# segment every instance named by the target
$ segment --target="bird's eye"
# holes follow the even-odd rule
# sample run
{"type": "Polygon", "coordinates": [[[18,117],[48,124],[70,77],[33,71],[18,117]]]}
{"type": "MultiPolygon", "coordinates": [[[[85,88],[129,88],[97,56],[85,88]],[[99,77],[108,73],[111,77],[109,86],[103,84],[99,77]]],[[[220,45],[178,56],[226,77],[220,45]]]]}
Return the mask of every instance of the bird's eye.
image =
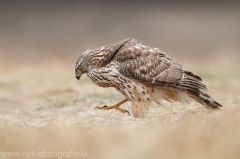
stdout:
{"type": "Polygon", "coordinates": [[[84,68],[80,65],[79,64],[78,69],[82,70],[84,68]]]}

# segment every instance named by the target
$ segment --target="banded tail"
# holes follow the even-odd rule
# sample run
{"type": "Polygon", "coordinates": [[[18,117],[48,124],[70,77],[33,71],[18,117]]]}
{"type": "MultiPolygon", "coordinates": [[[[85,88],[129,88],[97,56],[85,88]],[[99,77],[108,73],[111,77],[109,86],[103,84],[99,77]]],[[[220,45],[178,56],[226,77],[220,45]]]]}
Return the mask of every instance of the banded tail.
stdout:
{"type": "Polygon", "coordinates": [[[207,88],[201,81],[203,80],[198,76],[193,74],[193,73],[186,71],[184,71],[184,78],[183,78],[178,86],[180,89],[184,89],[190,97],[194,99],[201,104],[207,108],[212,110],[217,109],[218,109],[223,106],[222,105],[211,97],[207,92],[207,88]]]}

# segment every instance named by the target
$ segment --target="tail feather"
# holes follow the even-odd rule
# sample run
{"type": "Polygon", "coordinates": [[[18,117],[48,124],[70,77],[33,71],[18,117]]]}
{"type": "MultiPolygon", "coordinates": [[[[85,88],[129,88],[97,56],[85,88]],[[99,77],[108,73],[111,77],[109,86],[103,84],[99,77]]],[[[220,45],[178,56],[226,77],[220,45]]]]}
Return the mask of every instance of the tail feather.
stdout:
{"type": "Polygon", "coordinates": [[[178,88],[186,91],[190,97],[194,99],[201,104],[207,108],[212,110],[217,109],[223,106],[218,102],[212,98],[211,97],[207,92],[207,88],[201,81],[203,80],[198,76],[193,74],[193,73],[186,71],[184,73],[184,77],[181,81],[178,86],[178,88]]]}
{"type": "Polygon", "coordinates": [[[196,91],[188,90],[187,92],[189,95],[191,97],[201,104],[207,108],[212,110],[217,109],[218,109],[223,106],[218,102],[212,98],[211,97],[210,95],[202,91],[196,91]]]}

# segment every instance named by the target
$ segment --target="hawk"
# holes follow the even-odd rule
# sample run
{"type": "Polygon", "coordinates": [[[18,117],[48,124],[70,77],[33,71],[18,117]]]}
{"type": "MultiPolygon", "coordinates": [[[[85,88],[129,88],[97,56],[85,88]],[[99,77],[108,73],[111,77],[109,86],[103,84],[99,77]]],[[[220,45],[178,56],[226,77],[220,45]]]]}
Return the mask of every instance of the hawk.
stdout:
{"type": "Polygon", "coordinates": [[[86,74],[91,80],[95,84],[102,87],[114,87],[119,92],[124,95],[126,99],[112,106],[96,107],[99,109],[107,110],[112,109],[116,109],[124,113],[129,111],[120,108],[119,106],[127,101],[131,101],[131,109],[134,117],[142,118],[146,117],[148,111],[150,106],[153,102],[161,105],[160,101],[163,100],[174,102],[189,103],[193,99],[212,111],[223,106],[211,97],[207,92],[207,87],[202,82],[201,78],[191,72],[184,70],[181,64],[157,48],[153,48],[142,44],[136,39],[127,39],[114,44],[104,46],[94,50],[87,50],[78,58],[75,68],[76,77],[79,81],[81,75],[86,74]]]}

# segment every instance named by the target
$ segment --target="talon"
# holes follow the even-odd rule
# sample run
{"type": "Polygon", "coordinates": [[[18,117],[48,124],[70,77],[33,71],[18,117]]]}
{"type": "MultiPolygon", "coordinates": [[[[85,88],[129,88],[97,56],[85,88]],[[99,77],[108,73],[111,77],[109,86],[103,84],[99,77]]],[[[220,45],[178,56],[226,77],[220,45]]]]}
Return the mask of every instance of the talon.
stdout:
{"type": "Polygon", "coordinates": [[[97,106],[93,109],[99,109],[99,106],[97,106]]]}
{"type": "Polygon", "coordinates": [[[127,112],[130,117],[130,114],[128,110],[125,110],[126,114],[127,112]]]}
{"type": "Polygon", "coordinates": [[[95,109],[103,109],[107,107],[109,107],[105,105],[101,107],[100,106],[96,106],[95,109]]]}
{"type": "Polygon", "coordinates": [[[105,105],[104,106],[103,105],[101,109],[103,109],[109,106],[105,105]]]}

